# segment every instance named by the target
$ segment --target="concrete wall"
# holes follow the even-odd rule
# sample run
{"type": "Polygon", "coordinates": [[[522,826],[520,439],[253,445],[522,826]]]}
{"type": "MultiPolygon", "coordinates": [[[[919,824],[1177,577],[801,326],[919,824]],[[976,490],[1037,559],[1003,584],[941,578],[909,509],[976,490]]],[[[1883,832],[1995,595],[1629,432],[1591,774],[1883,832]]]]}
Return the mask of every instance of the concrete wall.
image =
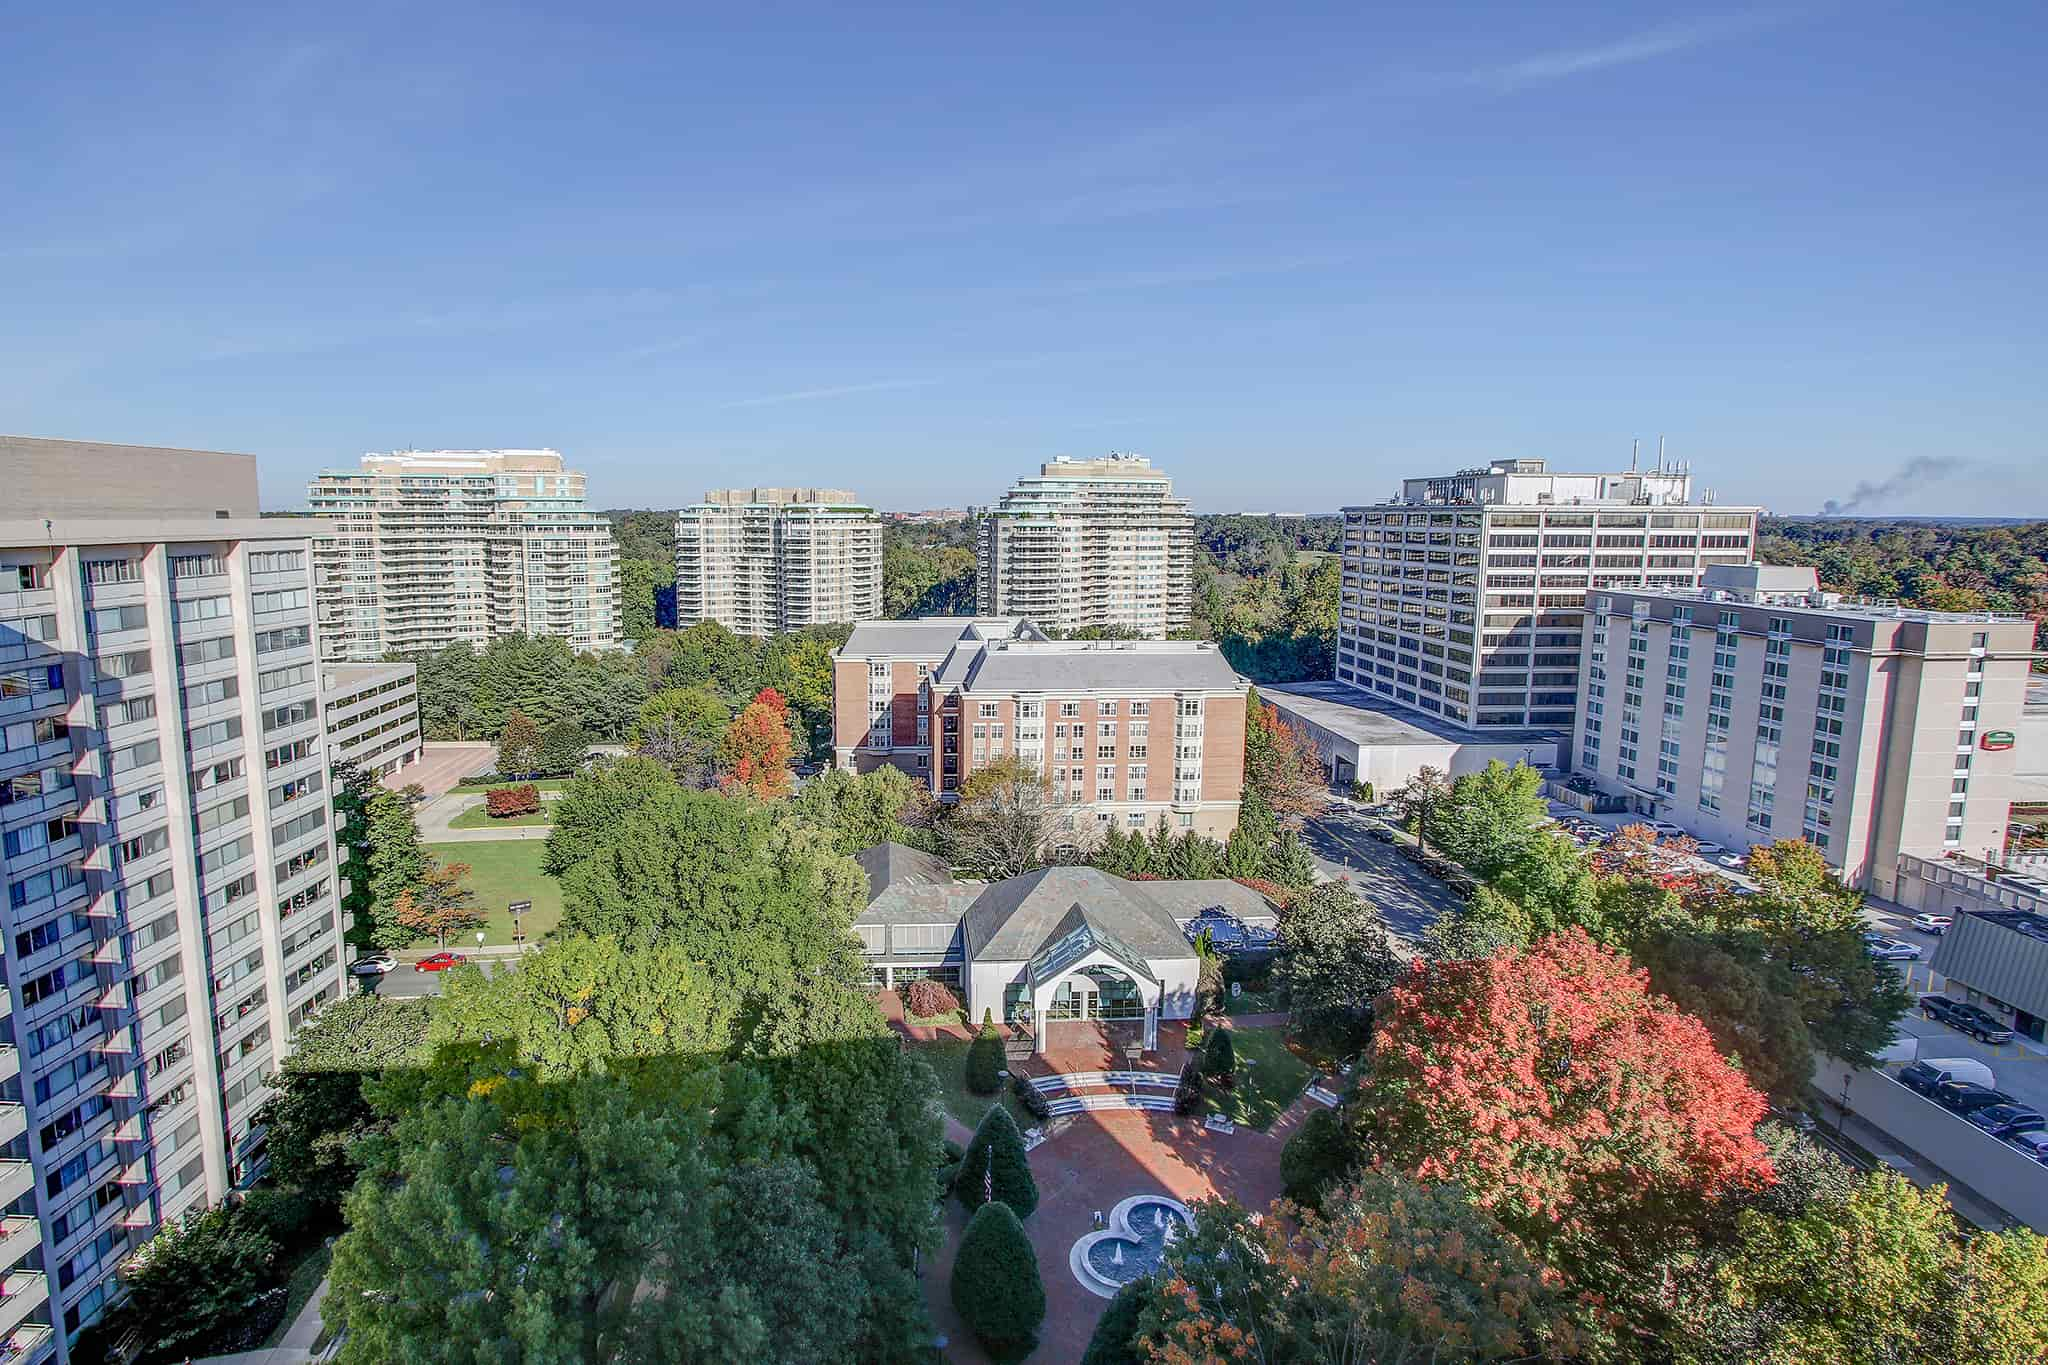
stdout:
{"type": "Polygon", "coordinates": [[[1902,1085],[1885,1072],[1851,1067],[1830,1058],[1822,1058],[1815,1068],[1814,1083],[1830,1102],[1840,1102],[1846,1091],[1850,1111],[1950,1173],[1960,1174],[1949,1182],[1961,1185],[2042,1233],[2048,1234],[2048,1168],[1902,1085]]]}
{"type": "Polygon", "coordinates": [[[253,455],[0,435],[0,488],[6,488],[8,518],[75,517],[114,519],[133,514],[156,519],[184,517],[210,518],[222,511],[236,517],[256,517],[259,511],[256,459],[253,455]]]}

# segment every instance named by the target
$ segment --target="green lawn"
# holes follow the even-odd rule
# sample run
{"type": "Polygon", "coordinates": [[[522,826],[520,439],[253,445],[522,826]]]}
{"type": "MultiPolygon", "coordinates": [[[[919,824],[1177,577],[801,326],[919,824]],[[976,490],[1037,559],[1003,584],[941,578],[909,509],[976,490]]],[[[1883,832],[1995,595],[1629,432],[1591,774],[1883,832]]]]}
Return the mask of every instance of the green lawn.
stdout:
{"type": "Polygon", "coordinates": [[[1232,1040],[1237,1061],[1236,1084],[1232,1091],[1209,1086],[1210,1108],[1238,1123],[1264,1131],[1299,1096],[1311,1077],[1310,1067],[1286,1049],[1282,1028],[1232,1028],[1232,1040]]]}
{"type": "Polygon", "coordinates": [[[1022,1128],[1037,1122],[1026,1115],[1008,1088],[995,1097],[977,1095],[968,1089],[965,1080],[965,1063],[970,1040],[945,1038],[928,1042],[910,1041],[908,1046],[927,1061],[938,1075],[945,1107],[952,1116],[971,1129],[977,1126],[993,1103],[1002,1103],[1022,1128]]]}
{"type": "Polygon", "coordinates": [[[332,1244],[324,1242],[312,1248],[291,1272],[286,1284],[287,1296],[285,1315],[264,1344],[266,1348],[274,1348],[280,1345],[326,1275],[332,1258],[332,1244]]]}
{"type": "Polygon", "coordinates": [[[544,802],[542,810],[534,814],[497,818],[490,817],[486,806],[479,805],[464,811],[449,822],[449,829],[471,829],[546,826],[552,824],[551,803],[544,802]]]}
{"type": "MultiPolygon", "coordinates": [[[[454,792],[471,794],[480,793],[497,788],[516,785],[528,785],[523,783],[493,782],[484,784],[469,784],[459,785],[450,789],[454,792]]],[[[543,779],[534,781],[531,785],[544,792],[565,790],[573,779],[543,779]]]]}
{"type": "MultiPolygon", "coordinates": [[[[540,870],[545,840],[533,839],[494,842],[467,842],[427,845],[428,851],[443,863],[466,863],[472,868],[469,883],[477,894],[477,905],[491,916],[485,927],[487,944],[507,945],[511,944],[511,921],[505,907],[513,900],[524,899],[533,902],[533,909],[521,917],[528,942],[536,941],[559,923],[562,906],[559,884],[540,870]]],[[[467,942],[474,944],[473,932],[467,942]]]]}
{"type": "Polygon", "coordinates": [[[1277,1012],[1283,1008],[1278,991],[1256,992],[1246,990],[1235,996],[1230,995],[1226,990],[1223,997],[1223,1006],[1226,1014],[1232,1016],[1277,1012]]]}

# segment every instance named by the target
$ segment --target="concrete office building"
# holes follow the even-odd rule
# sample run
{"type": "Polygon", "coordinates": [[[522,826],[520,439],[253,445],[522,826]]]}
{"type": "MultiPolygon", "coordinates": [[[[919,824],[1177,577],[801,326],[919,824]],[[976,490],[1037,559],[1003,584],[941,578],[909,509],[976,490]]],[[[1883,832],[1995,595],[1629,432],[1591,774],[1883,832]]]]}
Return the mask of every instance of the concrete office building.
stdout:
{"type": "Polygon", "coordinates": [[[1563,738],[1558,731],[1496,728],[1480,731],[1451,725],[1436,716],[1386,702],[1348,683],[1324,680],[1260,687],[1259,696],[1312,743],[1333,785],[1343,790],[1356,782],[1371,783],[1378,798],[1406,784],[1426,766],[1453,778],[1482,770],[1492,761],[1549,769],[1557,767],[1563,738]]]}
{"type": "Polygon", "coordinates": [[[683,626],[710,619],[740,634],[759,637],[807,626],[874,619],[882,613],[882,526],[879,514],[845,490],[806,488],[752,488],[707,491],[702,502],[678,510],[675,529],[676,619],[683,626]]]}
{"type": "Polygon", "coordinates": [[[1051,641],[1031,623],[1011,618],[928,618],[859,624],[834,659],[834,736],[836,765],[866,771],[888,762],[919,779],[942,801],[956,800],[962,782],[978,768],[1006,755],[1022,756],[1044,775],[1065,815],[1074,847],[1085,846],[1111,825],[1150,831],[1163,817],[1170,827],[1224,839],[1234,829],[1243,780],[1246,683],[1207,642],[1051,641]]]}
{"type": "Polygon", "coordinates": [[[366,664],[328,664],[322,665],[322,700],[330,763],[350,762],[382,778],[418,761],[423,746],[417,694],[417,665],[410,663],[366,664]]]}
{"type": "Polygon", "coordinates": [[[1194,522],[1187,500],[1173,496],[1170,478],[1141,456],[1113,455],[1089,461],[1060,457],[1041,466],[1039,474],[1020,479],[998,504],[977,513],[978,611],[986,616],[1023,616],[1050,630],[1069,632],[1090,627],[1128,627],[1151,639],[1187,625],[1193,604],[1194,522]]]}
{"type": "Polygon", "coordinates": [[[1682,467],[1599,474],[1553,473],[1541,459],[1512,459],[1446,476],[1407,479],[1396,501],[1346,508],[1336,679],[1474,729],[1568,726],[1573,722],[1587,592],[1626,587],[1696,588],[1708,566],[1751,561],[1759,508],[1720,507],[1694,500],[1690,472],[1682,467]]]}
{"type": "Polygon", "coordinates": [[[1791,837],[1812,841],[1848,884],[1895,896],[1900,856],[2000,849],[2014,789],[2015,742],[2032,655],[2033,626],[2025,617],[1928,611],[1822,593],[1813,568],[1749,566],[1711,567],[1700,590],[1594,592],[1583,652],[1584,688],[1572,751],[1578,769],[1640,811],[1734,848],[1791,837]]]}
{"type": "Polygon", "coordinates": [[[260,1172],[262,1135],[253,1122],[294,1029],[344,987],[312,589],[311,522],[259,518],[253,458],[53,441],[0,448],[0,485],[13,487],[14,461],[60,461],[70,482],[108,491],[99,520],[13,501],[0,523],[0,874],[6,888],[0,1065],[1,1339],[25,1362],[68,1358],[68,1340],[120,1292],[115,1268],[162,1223],[219,1200],[260,1172]]]}
{"type": "Polygon", "coordinates": [[[585,507],[585,479],[552,450],[484,450],[476,451],[412,451],[364,455],[359,471],[324,471],[308,485],[309,510],[332,524],[314,543],[319,613],[324,654],[331,661],[375,662],[390,653],[438,649],[459,642],[481,648],[496,636],[519,633],[562,638],[576,651],[613,649],[620,644],[619,559],[607,519],[585,507]]]}

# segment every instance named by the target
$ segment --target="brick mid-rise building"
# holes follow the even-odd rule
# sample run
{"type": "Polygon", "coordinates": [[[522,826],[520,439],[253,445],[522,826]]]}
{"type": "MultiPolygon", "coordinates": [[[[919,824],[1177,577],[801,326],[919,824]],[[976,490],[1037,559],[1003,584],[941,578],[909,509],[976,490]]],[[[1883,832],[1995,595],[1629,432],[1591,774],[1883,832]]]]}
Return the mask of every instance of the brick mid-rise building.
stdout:
{"type": "Polygon", "coordinates": [[[921,781],[942,801],[956,799],[962,783],[977,769],[1005,756],[1024,756],[1045,778],[1068,813],[1077,844],[1090,841],[1109,826],[1150,830],[1164,817],[1169,827],[1224,838],[1234,829],[1243,780],[1246,685],[1211,643],[1154,641],[1054,641],[1025,619],[992,617],[861,623],[835,657],[835,756],[839,766],[865,771],[890,763],[921,781]]]}

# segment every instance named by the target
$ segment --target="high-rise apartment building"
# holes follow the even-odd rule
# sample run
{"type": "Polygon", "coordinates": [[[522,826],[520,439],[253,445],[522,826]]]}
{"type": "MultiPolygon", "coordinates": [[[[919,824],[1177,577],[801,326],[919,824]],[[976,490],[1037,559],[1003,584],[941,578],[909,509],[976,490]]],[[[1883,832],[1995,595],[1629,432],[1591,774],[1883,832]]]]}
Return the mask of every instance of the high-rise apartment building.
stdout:
{"type": "Polygon", "coordinates": [[[1690,472],[1682,467],[1602,474],[1552,473],[1541,459],[1512,459],[1446,476],[1407,479],[1397,501],[1346,508],[1336,678],[1471,728],[1571,726],[1574,717],[1587,593],[1616,587],[1695,588],[1710,565],[1747,563],[1753,558],[1759,509],[1694,502],[1690,472]]]}
{"type": "Polygon", "coordinates": [[[29,488],[56,468],[71,485],[107,489],[100,516],[11,502],[0,525],[0,877],[6,891],[0,998],[0,1271],[0,1337],[24,1363],[50,1359],[119,1292],[115,1268],[163,1222],[222,1198],[260,1170],[262,1134],[253,1121],[296,1027],[344,986],[314,611],[310,522],[259,518],[253,458],[213,453],[0,439],[0,486],[29,488]]]}
{"type": "Polygon", "coordinates": [[[1700,836],[1735,848],[1787,838],[1813,842],[1849,884],[1893,896],[1900,854],[1928,857],[2002,849],[2008,810],[2017,791],[2015,746],[2033,653],[2033,625],[2026,617],[1922,610],[1822,593],[1813,568],[1748,565],[1711,567],[1700,589],[1594,592],[1584,647],[1585,683],[1572,751],[1578,768],[1642,813],[1667,819],[1700,836]]]}
{"type": "Polygon", "coordinates": [[[585,507],[585,475],[565,469],[562,455],[552,450],[482,450],[478,451],[412,451],[364,455],[359,471],[323,471],[308,487],[309,510],[332,524],[313,544],[324,656],[335,661],[376,661],[389,653],[430,650],[464,642],[481,648],[496,636],[519,633],[562,638],[578,651],[616,648],[621,639],[617,550],[606,518],[585,507]]]}
{"type": "Polygon", "coordinates": [[[882,612],[882,528],[880,514],[843,489],[759,488],[708,490],[702,502],[678,510],[675,529],[676,621],[682,626],[709,619],[747,636],[762,636],[807,626],[874,619],[882,612]]]}
{"type": "Polygon", "coordinates": [[[1150,831],[1163,819],[1170,829],[1226,838],[1235,827],[1242,787],[1247,685],[1210,642],[1051,641],[1032,623],[1013,618],[926,618],[858,624],[834,664],[834,741],[837,766],[865,771],[889,763],[914,776],[942,801],[953,801],[971,773],[1000,758],[1021,757],[1042,775],[1065,813],[1073,846],[1086,847],[1108,827],[1150,831]]]}
{"type": "Polygon", "coordinates": [[[1188,623],[1193,603],[1194,520],[1187,501],[1173,495],[1170,478],[1141,456],[1113,455],[1101,459],[1075,460],[1063,456],[1041,466],[1039,475],[1020,478],[997,505],[977,512],[978,610],[985,615],[1023,616],[1050,630],[1066,632],[1092,627],[1127,627],[1146,637],[1161,638],[1188,623]]]}

